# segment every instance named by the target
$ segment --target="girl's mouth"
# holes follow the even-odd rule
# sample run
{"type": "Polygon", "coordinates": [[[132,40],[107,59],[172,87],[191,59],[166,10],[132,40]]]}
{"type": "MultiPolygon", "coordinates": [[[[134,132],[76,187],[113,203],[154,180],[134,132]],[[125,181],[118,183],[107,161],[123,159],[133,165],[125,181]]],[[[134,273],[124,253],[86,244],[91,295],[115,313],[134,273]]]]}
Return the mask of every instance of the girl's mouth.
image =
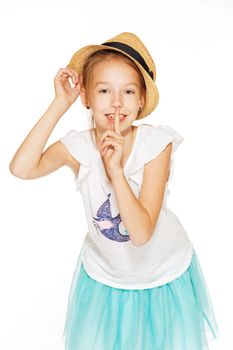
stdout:
{"type": "MultiPolygon", "coordinates": [[[[114,123],[114,118],[115,118],[114,114],[105,114],[106,117],[110,123],[114,123]]],[[[120,122],[123,122],[125,120],[126,116],[127,115],[120,114],[119,117],[120,122]]]]}

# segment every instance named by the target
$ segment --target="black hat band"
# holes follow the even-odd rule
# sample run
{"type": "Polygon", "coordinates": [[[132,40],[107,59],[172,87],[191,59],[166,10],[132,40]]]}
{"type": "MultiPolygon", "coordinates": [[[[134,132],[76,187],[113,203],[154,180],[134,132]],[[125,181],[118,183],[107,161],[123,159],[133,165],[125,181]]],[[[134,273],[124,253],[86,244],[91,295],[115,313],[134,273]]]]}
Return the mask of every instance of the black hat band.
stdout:
{"type": "Polygon", "coordinates": [[[153,80],[154,76],[153,72],[151,71],[150,70],[144,59],[139,53],[139,52],[135,50],[135,49],[128,45],[120,42],[108,42],[100,44],[103,45],[113,47],[119,49],[124,52],[126,53],[133,58],[143,67],[153,80]]]}

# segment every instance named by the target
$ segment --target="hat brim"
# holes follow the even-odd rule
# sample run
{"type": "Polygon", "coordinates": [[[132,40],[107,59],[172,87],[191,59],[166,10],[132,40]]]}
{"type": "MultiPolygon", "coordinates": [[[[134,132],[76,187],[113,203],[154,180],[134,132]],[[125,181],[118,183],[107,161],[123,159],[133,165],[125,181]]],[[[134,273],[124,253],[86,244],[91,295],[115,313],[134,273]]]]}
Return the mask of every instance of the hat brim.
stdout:
{"type": "Polygon", "coordinates": [[[76,52],[72,57],[67,67],[73,69],[79,74],[81,74],[84,65],[88,57],[95,52],[99,51],[104,49],[117,51],[122,53],[134,62],[141,72],[145,82],[146,88],[146,100],[142,109],[140,110],[136,119],[137,120],[141,119],[149,115],[156,107],[159,101],[159,95],[157,87],[154,81],[151,77],[141,65],[132,57],[123,51],[117,48],[113,48],[108,46],[102,45],[87,45],[76,52]]]}

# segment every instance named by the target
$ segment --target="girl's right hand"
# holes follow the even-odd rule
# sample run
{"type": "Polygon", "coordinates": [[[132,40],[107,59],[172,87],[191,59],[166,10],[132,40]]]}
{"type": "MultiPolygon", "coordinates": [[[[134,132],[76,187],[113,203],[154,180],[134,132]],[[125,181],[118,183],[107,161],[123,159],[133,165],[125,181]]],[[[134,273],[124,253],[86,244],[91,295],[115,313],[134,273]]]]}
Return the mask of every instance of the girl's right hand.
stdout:
{"type": "Polygon", "coordinates": [[[63,99],[69,106],[73,104],[79,95],[80,93],[80,84],[79,80],[78,75],[73,69],[66,67],[64,68],[60,68],[56,75],[54,79],[55,94],[55,98],[63,99]],[[74,87],[71,87],[71,85],[68,79],[71,78],[72,82],[74,85],[74,87]]]}

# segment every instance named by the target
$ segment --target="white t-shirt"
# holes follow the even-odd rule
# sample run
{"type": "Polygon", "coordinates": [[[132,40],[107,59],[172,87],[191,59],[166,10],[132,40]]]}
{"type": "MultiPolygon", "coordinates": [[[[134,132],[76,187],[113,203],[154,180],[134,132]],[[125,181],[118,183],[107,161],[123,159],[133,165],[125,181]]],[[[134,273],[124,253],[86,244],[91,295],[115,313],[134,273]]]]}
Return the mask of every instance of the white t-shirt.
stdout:
{"type": "Polygon", "coordinates": [[[65,144],[71,155],[80,162],[79,175],[75,176],[76,190],[80,191],[84,205],[88,228],[80,254],[83,265],[87,273],[95,280],[112,287],[127,289],[142,289],[155,287],[170,282],[184,273],[191,263],[193,247],[184,228],[175,214],[166,206],[166,198],[169,193],[168,184],[173,175],[174,152],[183,139],[175,130],[166,125],[155,126],[148,124],[142,124],[138,126],[133,148],[124,167],[124,174],[134,194],[138,198],[143,178],[144,165],[162,152],[168,144],[172,142],[172,152],[170,162],[170,175],[166,184],[162,206],[153,235],[147,243],[141,246],[134,246],[131,242],[128,232],[121,219],[113,187],[106,174],[100,154],[91,136],[91,128],[80,132],[72,130],[59,140],[65,144]]]}

